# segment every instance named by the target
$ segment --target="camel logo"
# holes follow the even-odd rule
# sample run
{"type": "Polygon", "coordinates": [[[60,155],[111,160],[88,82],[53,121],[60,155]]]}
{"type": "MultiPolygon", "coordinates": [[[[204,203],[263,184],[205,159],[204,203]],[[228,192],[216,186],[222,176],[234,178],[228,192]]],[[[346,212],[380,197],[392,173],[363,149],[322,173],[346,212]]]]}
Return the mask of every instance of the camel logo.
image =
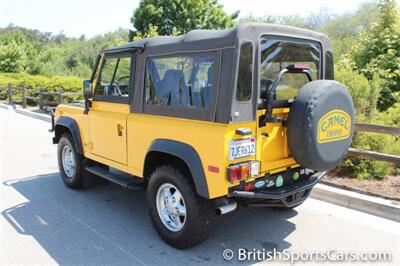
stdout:
{"type": "Polygon", "coordinates": [[[325,143],[337,141],[349,138],[351,133],[351,118],[349,114],[342,110],[334,109],[323,116],[319,121],[318,126],[318,130],[317,135],[318,143],[325,143]]]}

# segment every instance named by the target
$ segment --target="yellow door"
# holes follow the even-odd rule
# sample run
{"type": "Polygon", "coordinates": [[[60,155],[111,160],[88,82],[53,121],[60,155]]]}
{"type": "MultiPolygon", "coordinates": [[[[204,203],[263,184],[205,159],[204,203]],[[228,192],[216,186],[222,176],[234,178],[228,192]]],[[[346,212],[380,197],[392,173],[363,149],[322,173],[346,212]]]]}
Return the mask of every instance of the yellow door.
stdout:
{"type": "Polygon", "coordinates": [[[129,104],[124,104],[101,102],[93,102],[92,107],[89,112],[91,144],[90,142],[91,150],[92,154],[126,165],[127,163],[127,139],[126,120],[129,113],[129,104]]]}
{"type": "Polygon", "coordinates": [[[88,114],[89,118],[90,136],[89,148],[91,154],[101,157],[120,164],[127,165],[127,117],[130,111],[130,107],[129,102],[133,80],[131,77],[131,62],[132,54],[128,53],[106,55],[102,56],[100,71],[96,78],[93,101],[88,114]]]}

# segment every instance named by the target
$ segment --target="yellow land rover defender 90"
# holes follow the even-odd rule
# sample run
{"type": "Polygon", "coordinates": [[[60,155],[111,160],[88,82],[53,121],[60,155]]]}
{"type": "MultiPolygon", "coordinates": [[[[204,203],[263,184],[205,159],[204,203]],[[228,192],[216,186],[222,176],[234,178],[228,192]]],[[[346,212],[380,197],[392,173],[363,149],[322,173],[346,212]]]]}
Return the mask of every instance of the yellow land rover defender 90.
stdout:
{"type": "Polygon", "coordinates": [[[293,208],[304,202],[313,187],[324,175],[326,171],[335,167],[345,155],[352,139],[354,128],[354,109],[351,97],[346,88],[334,80],[333,54],[329,39],[322,34],[298,28],[265,24],[245,23],[228,30],[193,30],[184,35],[147,38],[118,47],[100,51],[90,80],[83,81],[85,105],[58,105],[53,118],[54,143],[58,143],[58,158],[61,178],[69,188],[82,188],[88,179],[100,177],[133,190],[145,189],[151,221],[162,239],[176,248],[188,248],[206,239],[216,217],[246,206],[293,208]]]}

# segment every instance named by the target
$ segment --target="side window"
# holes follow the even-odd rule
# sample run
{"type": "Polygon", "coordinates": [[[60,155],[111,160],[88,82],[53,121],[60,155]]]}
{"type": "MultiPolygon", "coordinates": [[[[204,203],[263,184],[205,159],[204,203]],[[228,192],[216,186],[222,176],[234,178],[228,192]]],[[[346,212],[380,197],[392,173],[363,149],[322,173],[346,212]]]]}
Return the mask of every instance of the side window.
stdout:
{"type": "Polygon", "coordinates": [[[239,65],[237,82],[236,97],[237,101],[247,101],[251,99],[252,89],[252,78],[253,70],[252,72],[253,64],[253,47],[251,42],[245,42],[241,44],[240,52],[239,65]]]}
{"type": "Polygon", "coordinates": [[[326,54],[326,59],[325,57],[326,63],[326,69],[325,78],[328,80],[334,80],[334,66],[333,53],[331,51],[327,51],[326,54]]]}
{"type": "Polygon", "coordinates": [[[98,98],[110,97],[111,98],[116,97],[129,98],[130,88],[131,59],[130,55],[125,57],[115,58],[107,58],[103,59],[103,63],[99,77],[94,95],[98,98]]]}
{"type": "Polygon", "coordinates": [[[146,74],[145,83],[146,103],[151,105],[172,106],[182,106],[188,108],[206,108],[210,104],[213,87],[215,56],[208,54],[203,55],[150,58],[146,60],[146,74]]]}

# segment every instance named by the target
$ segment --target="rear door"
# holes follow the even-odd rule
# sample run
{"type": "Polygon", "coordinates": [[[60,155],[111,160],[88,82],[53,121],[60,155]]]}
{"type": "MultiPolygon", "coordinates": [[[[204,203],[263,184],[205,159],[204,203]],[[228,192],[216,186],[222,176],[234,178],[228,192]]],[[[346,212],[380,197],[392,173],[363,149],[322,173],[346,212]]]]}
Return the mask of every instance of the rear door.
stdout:
{"type": "MultiPolygon", "coordinates": [[[[321,45],[316,42],[300,39],[282,38],[274,36],[262,36],[260,42],[260,66],[259,70],[260,86],[260,91],[268,90],[272,85],[281,70],[285,69],[288,65],[297,64],[306,65],[310,70],[313,80],[320,78],[321,60],[321,45]]],[[[268,123],[264,126],[257,125],[257,159],[261,161],[261,172],[268,172],[274,169],[285,167],[295,164],[290,154],[287,141],[287,133],[286,129],[281,122],[277,123],[268,123]]],[[[287,119],[290,108],[290,103],[294,98],[302,86],[308,82],[306,75],[302,74],[285,74],[277,88],[273,114],[276,117],[287,119]]],[[[259,100],[259,107],[257,113],[257,122],[265,113],[265,109],[259,100]]]]}

